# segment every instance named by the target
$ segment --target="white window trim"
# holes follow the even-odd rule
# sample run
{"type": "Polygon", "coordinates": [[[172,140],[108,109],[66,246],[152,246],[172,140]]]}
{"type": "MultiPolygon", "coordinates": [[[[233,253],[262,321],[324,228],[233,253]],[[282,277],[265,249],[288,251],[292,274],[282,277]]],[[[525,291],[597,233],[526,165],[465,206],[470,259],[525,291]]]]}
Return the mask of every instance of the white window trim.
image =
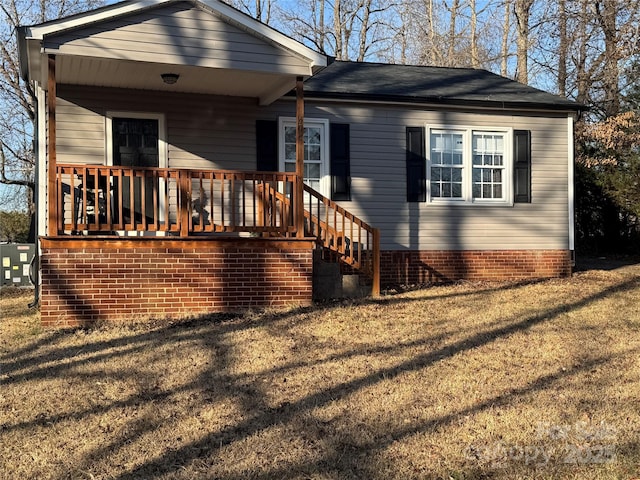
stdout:
{"type": "Polygon", "coordinates": [[[161,113],[147,112],[110,111],[105,114],[106,129],[105,127],[106,136],[105,140],[106,144],[105,150],[106,154],[105,165],[109,166],[113,166],[113,146],[112,142],[113,122],[113,118],[153,119],[158,121],[158,137],[159,159],[159,168],[168,168],[168,159],[166,135],[166,128],[165,115],[161,113]]]}
{"type": "MultiPolygon", "coordinates": [[[[105,165],[109,166],[113,166],[113,145],[112,141],[113,133],[113,118],[153,119],[158,121],[158,130],[159,168],[168,168],[168,148],[166,139],[167,137],[165,116],[163,113],[151,112],[110,111],[109,111],[105,113],[105,141],[106,145],[105,152],[105,165]]],[[[159,221],[165,221],[164,214],[166,210],[166,200],[165,195],[159,195],[159,221]]],[[[166,180],[159,178],[159,190],[162,191],[166,188],[166,180]]],[[[139,232],[122,232],[120,233],[132,236],[137,236],[139,232]]],[[[164,236],[164,232],[154,232],[153,235],[158,236],[164,236]]],[[[143,231],[140,235],[146,235],[143,231]]]]}
{"type": "Polygon", "coordinates": [[[427,124],[425,129],[426,155],[426,172],[427,202],[436,205],[459,205],[463,206],[474,205],[492,205],[513,206],[513,128],[509,127],[477,126],[445,125],[435,125],[427,124]],[[432,130],[442,130],[463,133],[463,173],[462,198],[444,198],[431,196],[431,134],[432,130]],[[503,199],[474,199],[472,195],[472,173],[473,169],[472,158],[472,137],[474,133],[495,133],[504,134],[505,138],[504,166],[503,199]]]}
{"type": "MultiPolygon", "coordinates": [[[[322,144],[320,168],[320,193],[326,197],[330,197],[330,189],[331,185],[330,172],[330,155],[329,151],[330,145],[330,141],[329,137],[330,133],[330,123],[328,119],[320,118],[304,118],[304,126],[308,127],[316,125],[323,125],[324,136],[321,140],[322,144]]],[[[278,163],[280,172],[285,170],[285,161],[284,126],[296,125],[296,117],[279,117],[278,122],[278,163]]]]}

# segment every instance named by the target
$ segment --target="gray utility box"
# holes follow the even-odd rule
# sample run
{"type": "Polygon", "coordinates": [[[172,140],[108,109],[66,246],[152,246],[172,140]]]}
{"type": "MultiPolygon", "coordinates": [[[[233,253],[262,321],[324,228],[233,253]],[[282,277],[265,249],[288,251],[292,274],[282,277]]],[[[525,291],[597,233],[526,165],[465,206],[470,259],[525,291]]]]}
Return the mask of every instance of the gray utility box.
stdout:
{"type": "Polygon", "coordinates": [[[31,286],[30,275],[30,265],[35,253],[35,244],[0,244],[1,278],[1,286],[31,286]]]}

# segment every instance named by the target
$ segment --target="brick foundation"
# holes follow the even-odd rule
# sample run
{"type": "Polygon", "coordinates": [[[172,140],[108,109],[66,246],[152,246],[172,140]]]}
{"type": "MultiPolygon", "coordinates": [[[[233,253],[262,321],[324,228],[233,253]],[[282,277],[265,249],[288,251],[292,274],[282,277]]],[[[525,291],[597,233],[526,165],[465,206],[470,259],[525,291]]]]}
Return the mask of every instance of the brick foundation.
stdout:
{"type": "Polygon", "coordinates": [[[308,240],[248,239],[191,240],[187,241],[137,238],[131,240],[109,239],[79,240],[67,237],[42,239],[41,276],[42,280],[41,319],[43,326],[87,326],[97,321],[124,321],[143,318],[170,317],[254,308],[306,305],[312,303],[312,242],[308,240]]]}
{"type": "Polygon", "coordinates": [[[569,250],[514,250],[484,251],[381,251],[381,285],[416,284],[440,283],[457,280],[513,280],[562,277],[571,275],[571,259],[569,250]]]}

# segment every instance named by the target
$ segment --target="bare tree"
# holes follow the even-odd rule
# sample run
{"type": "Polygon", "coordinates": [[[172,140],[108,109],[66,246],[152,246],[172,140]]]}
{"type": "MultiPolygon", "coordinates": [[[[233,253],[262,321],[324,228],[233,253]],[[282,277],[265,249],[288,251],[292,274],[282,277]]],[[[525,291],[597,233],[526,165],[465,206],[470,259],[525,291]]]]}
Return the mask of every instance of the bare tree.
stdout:
{"type": "Polygon", "coordinates": [[[388,56],[388,51],[394,49],[391,43],[401,29],[396,17],[388,14],[400,3],[391,3],[380,0],[335,0],[331,3],[324,0],[302,0],[290,9],[279,11],[283,26],[286,33],[326,54],[332,55],[338,60],[351,60],[364,61],[372,55],[388,56]]]}
{"type": "Polygon", "coordinates": [[[479,68],[480,64],[478,56],[478,49],[477,26],[477,11],[476,0],[470,0],[471,17],[470,26],[471,60],[473,68],[479,68]]]}
{"type": "Polygon", "coordinates": [[[227,3],[244,12],[258,20],[269,25],[272,20],[271,16],[272,10],[272,0],[254,0],[252,3],[251,0],[223,0],[227,3]]]}
{"type": "Polygon", "coordinates": [[[596,18],[603,32],[605,49],[604,58],[604,66],[602,74],[602,83],[604,96],[603,100],[605,117],[609,117],[618,114],[620,110],[619,79],[619,71],[618,64],[620,55],[618,41],[617,21],[618,15],[618,5],[616,0],[602,0],[594,3],[596,18]]]}
{"type": "Polygon", "coordinates": [[[448,9],[450,13],[449,26],[449,33],[447,41],[448,47],[448,57],[450,63],[455,64],[455,59],[456,54],[456,22],[460,5],[459,0],[453,0],[452,5],[448,9]]]}
{"type": "Polygon", "coordinates": [[[504,0],[504,8],[503,27],[501,43],[501,67],[500,71],[502,76],[506,77],[507,73],[509,53],[510,21],[511,4],[511,0],[504,0]]]}
{"type": "Polygon", "coordinates": [[[557,16],[559,41],[558,42],[558,47],[557,88],[558,94],[564,96],[566,95],[567,79],[567,57],[569,40],[567,30],[567,21],[566,0],[558,0],[558,12],[557,16]]]}
{"type": "Polygon", "coordinates": [[[16,39],[16,30],[18,26],[39,23],[95,7],[104,2],[96,0],[40,0],[34,3],[24,2],[17,0],[0,0],[0,13],[2,17],[0,24],[0,51],[2,58],[0,70],[0,182],[8,189],[3,196],[3,202],[11,202],[15,205],[16,199],[27,199],[21,206],[31,212],[34,212],[35,158],[33,149],[34,123],[36,116],[35,91],[21,79],[18,50],[16,39]]]}
{"type": "Polygon", "coordinates": [[[520,82],[525,84],[528,83],[528,66],[529,44],[529,34],[530,28],[529,21],[531,9],[533,4],[533,0],[514,0],[514,12],[516,20],[516,25],[517,37],[516,41],[517,47],[517,72],[516,79],[520,82]]]}
{"type": "Polygon", "coordinates": [[[431,61],[434,66],[440,64],[440,58],[439,51],[436,47],[436,28],[435,11],[434,4],[433,0],[427,0],[427,9],[429,32],[429,38],[431,46],[431,61]]]}

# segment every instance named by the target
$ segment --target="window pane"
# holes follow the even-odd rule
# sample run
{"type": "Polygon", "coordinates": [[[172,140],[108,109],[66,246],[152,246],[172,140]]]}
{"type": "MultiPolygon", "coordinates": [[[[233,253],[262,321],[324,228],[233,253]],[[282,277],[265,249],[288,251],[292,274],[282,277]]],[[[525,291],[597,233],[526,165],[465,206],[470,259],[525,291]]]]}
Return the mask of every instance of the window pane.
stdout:
{"type": "Polygon", "coordinates": [[[314,164],[310,163],[306,164],[305,165],[305,177],[319,179],[320,177],[320,164],[318,163],[314,164]]]}
{"type": "Polygon", "coordinates": [[[473,184],[472,193],[474,198],[479,198],[481,194],[481,185],[476,183],[473,184]]]}
{"type": "Polygon", "coordinates": [[[454,134],[453,136],[452,134],[454,144],[454,148],[456,152],[461,152],[463,148],[463,135],[461,134],[454,134]]]}
{"type": "Polygon", "coordinates": [[[451,185],[447,183],[443,183],[441,187],[442,187],[442,196],[447,198],[451,197],[451,185]]]}
{"type": "Polygon", "coordinates": [[[291,145],[292,144],[285,144],[285,160],[291,160],[295,161],[296,157],[296,148],[295,144],[291,145]]]}
{"type": "Polygon", "coordinates": [[[289,162],[285,162],[285,172],[295,172],[296,170],[296,164],[294,163],[289,162]]]}
{"type": "Polygon", "coordinates": [[[310,128],[309,130],[308,137],[309,135],[308,142],[309,144],[313,144],[318,145],[320,144],[321,133],[319,128],[310,128]]]}
{"type": "Polygon", "coordinates": [[[482,185],[482,198],[491,198],[491,185],[485,185],[482,185]]]}
{"type": "Polygon", "coordinates": [[[461,198],[462,196],[462,185],[458,183],[454,183],[453,185],[452,183],[452,196],[455,198],[461,198]]]}
{"type": "Polygon", "coordinates": [[[494,185],[494,194],[493,198],[502,198],[502,186],[498,184],[499,185],[494,185]]]}
{"type": "Polygon", "coordinates": [[[432,181],[431,186],[431,195],[434,197],[441,197],[440,186],[438,183],[433,183],[432,181]]]}
{"type": "Polygon", "coordinates": [[[296,142],[296,131],[295,127],[293,127],[285,126],[285,142],[287,143],[291,143],[295,144],[296,142]]]}
{"type": "Polygon", "coordinates": [[[457,182],[462,182],[462,169],[460,168],[454,168],[456,169],[452,169],[452,181],[457,182]]]}
{"type": "Polygon", "coordinates": [[[451,180],[451,169],[449,168],[445,168],[443,169],[442,170],[442,181],[450,182],[451,180]]]}
{"type": "Polygon", "coordinates": [[[431,176],[433,181],[440,181],[441,179],[441,171],[442,169],[437,167],[433,167],[431,170],[431,176]]]}
{"type": "Polygon", "coordinates": [[[432,134],[431,138],[432,150],[442,152],[444,149],[444,140],[441,134],[432,134]]]}
{"type": "Polygon", "coordinates": [[[320,145],[312,145],[314,146],[309,146],[308,155],[307,159],[309,160],[318,161],[321,159],[321,154],[320,145]]]}
{"type": "Polygon", "coordinates": [[[493,172],[493,182],[496,183],[501,183],[502,181],[502,170],[500,169],[494,169],[493,172]]]}

